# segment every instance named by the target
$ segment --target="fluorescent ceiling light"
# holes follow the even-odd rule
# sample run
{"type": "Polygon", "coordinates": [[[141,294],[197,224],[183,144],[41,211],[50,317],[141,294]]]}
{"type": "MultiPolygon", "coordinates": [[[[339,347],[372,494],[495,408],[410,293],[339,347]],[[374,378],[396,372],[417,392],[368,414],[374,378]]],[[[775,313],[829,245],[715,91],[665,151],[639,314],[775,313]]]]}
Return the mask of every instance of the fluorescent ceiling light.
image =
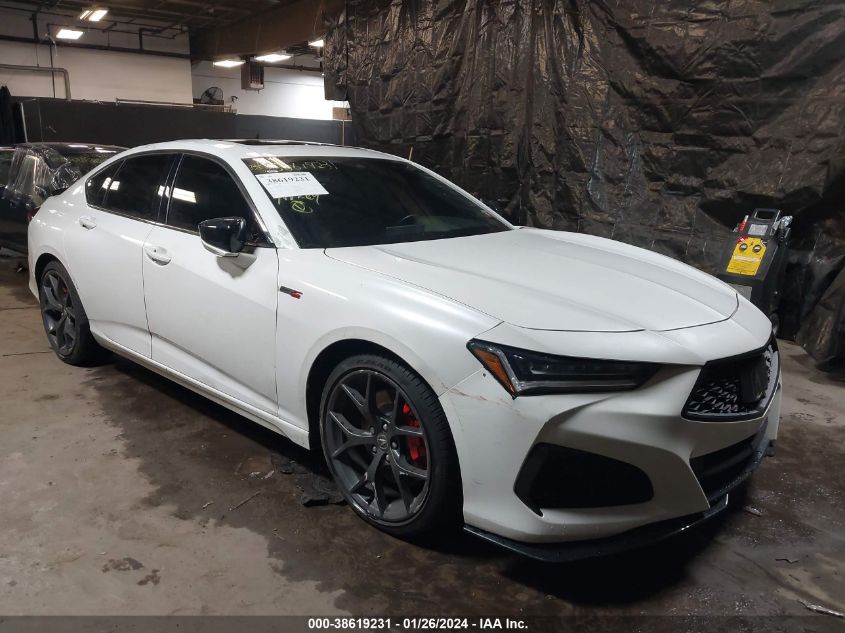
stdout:
{"type": "Polygon", "coordinates": [[[217,66],[228,68],[236,67],[244,64],[245,62],[242,60],[231,59],[222,60],[214,61],[212,65],[217,66]]]}
{"type": "Polygon", "coordinates": [[[61,28],[55,36],[60,39],[77,40],[83,35],[83,31],[67,28],[61,28]]]}
{"type": "Polygon", "coordinates": [[[316,40],[308,42],[309,46],[311,46],[317,48],[322,48],[324,45],[324,40],[325,39],[321,38],[316,40]]]}
{"type": "Polygon", "coordinates": [[[273,63],[283,61],[291,58],[291,55],[282,53],[272,53],[268,54],[262,55],[256,57],[255,60],[260,62],[273,63]]]}
{"type": "Polygon", "coordinates": [[[82,12],[79,17],[80,20],[86,20],[92,22],[98,22],[103,19],[108,12],[108,9],[100,8],[96,8],[92,9],[89,9],[82,12]]]}

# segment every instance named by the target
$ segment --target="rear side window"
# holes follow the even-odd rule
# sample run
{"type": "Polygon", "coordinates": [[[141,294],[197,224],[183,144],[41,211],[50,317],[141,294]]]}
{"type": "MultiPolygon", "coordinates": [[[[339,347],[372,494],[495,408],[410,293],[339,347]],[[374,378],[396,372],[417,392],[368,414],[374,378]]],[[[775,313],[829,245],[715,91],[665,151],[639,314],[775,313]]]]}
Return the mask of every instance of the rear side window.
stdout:
{"type": "Polygon", "coordinates": [[[126,159],[109,184],[103,204],[104,209],[144,220],[155,220],[164,186],[173,158],[171,154],[151,154],[126,159]]]}
{"type": "Polygon", "coordinates": [[[167,224],[174,227],[197,232],[199,223],[205,220],[224,217],[243,217],[246,221],[250,241],[257,240],[260,233],[252,211],[236,182],[226,169],[217,162],[191,155],[185,155],[179,167],[170,196],[167,224]]]}
{"type": "Polygon", "coordinates": [[[102,207],[108,190],[113,181],[113,176],[122,164],[121,162],[117,162],[102,170],[89,179],[86,184],[86,200],[88,204],[93,206],[102,207]]]}

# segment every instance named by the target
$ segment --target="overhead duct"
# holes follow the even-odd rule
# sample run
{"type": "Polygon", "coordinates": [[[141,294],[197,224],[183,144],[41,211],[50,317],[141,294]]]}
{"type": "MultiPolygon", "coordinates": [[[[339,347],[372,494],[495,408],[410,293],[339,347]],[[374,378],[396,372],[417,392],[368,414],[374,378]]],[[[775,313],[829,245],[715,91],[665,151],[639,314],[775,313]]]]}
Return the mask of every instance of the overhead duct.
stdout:
{"type": "Polygon", "coordinates": [[[6,64],[0,64],[0,70],[7,70],[27,72],[38,72],[62,75],[64,81],[65,91],[65,97],[69,102],[71,99],[71,90],[68,69],[56,67],[47,67],[26,65],[6,64]]]}

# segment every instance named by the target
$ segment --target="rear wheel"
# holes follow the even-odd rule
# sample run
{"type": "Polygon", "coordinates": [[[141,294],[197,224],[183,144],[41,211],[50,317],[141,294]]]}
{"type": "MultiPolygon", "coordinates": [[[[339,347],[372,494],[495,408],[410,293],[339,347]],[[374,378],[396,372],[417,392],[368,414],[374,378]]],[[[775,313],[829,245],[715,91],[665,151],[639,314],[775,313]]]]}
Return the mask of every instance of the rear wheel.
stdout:
{"type": "Polygon", "coordinates": [[[354,510],[368,522],[389,533],[405,537],[416,537],[459,526],[461,517],[461,488],[457,457],[449,426],[435,394],[417,375],[396,361],[375,355],[361,355],[344,360],[330,375],[323,393],[321,408],[321,432],[323,449],[328,466],[342,494],[354,510]]]}
{"type": "Polygon", "coordinates": [[[87,316],[77,293],[65,268],[58,261],[52,261],[44,268],[39,283],[39,298],[43,324],[51,347],[61,360],[72,365],[87,365],[99,359],[102,352],[90,332],[87,316]]]}

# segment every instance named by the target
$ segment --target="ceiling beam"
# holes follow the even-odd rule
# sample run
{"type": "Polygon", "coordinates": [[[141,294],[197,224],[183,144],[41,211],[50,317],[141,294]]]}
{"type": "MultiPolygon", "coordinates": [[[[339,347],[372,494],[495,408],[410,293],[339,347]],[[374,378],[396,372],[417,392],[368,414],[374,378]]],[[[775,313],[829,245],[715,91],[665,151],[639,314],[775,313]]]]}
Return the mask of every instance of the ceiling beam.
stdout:
{"type": "Polygon", "coordinates": [[[252,13],[249,9],[225,4],[204,2],[193,0],[166,0],[158,4],[171,5],[182,5],[196,9],[202,10],[212,14],[218,11],[224,11],[230,13],[236,13],[240,15],[248,15],[252,13]]]}
{"type": "Polygon", "coordinates": [[[287,4],[256,13],[249,17],[234,23],[223,26],[211,26],[201,31],[192,33],[190,44],[192,58],[208,60],[223,57],[246,55],[279,50],[322,34],[323,16],[336,16],[345,6],[345,0],[324,0],[317,2],[310,0],[297,0],[287,4]]]}
{"type": "MultiPolygon", "coordinates": [[[[119,0],[105,0],[104,4],[110,9],[109,20],[121,22],[120,18],[144,18],[169,22],[193,18],[201,19],[211,23],[219,20],[219,16],[190,13],[173,9],[161,8],[162,4],[168,4],[168,2],[160,2],[154,7],[146,7],[130,2],[123,2],[119,0]]],[[[78,14],[93,3],[87,2],[62,2],[54,4],[53,8],[78,14]]],[[[201,5],[208,6],[207,3],[195,3],[201,5]]]]}
{"type": "MultiPolygon", "coordinates": [[[[181,20],[173,21],[173,16],[163,17],[152,14],[148,11],[126,11],[117,16],[113,13],[99,23],[84,23],[85,28],[106,32],[114,30],[116,26],[125,25],[143,29],[148,32],[159,32],[172,30],[178,33],[183,32],[178,26],[181,20]]],[[[43,7],[37,13],[40,22],[76,22],[81,8],[77,8],[66,2],[62,2],[43,7]]],[[[0,10],[17,11],[30,14],[37,8],[33,4],[28,8],[21,4],[10,5],[0,0],[0,10]]],[[[196,24],[196,28],[201,28],[214,21],[213,17],[200,16],[205,22],[196,24]]]]}

